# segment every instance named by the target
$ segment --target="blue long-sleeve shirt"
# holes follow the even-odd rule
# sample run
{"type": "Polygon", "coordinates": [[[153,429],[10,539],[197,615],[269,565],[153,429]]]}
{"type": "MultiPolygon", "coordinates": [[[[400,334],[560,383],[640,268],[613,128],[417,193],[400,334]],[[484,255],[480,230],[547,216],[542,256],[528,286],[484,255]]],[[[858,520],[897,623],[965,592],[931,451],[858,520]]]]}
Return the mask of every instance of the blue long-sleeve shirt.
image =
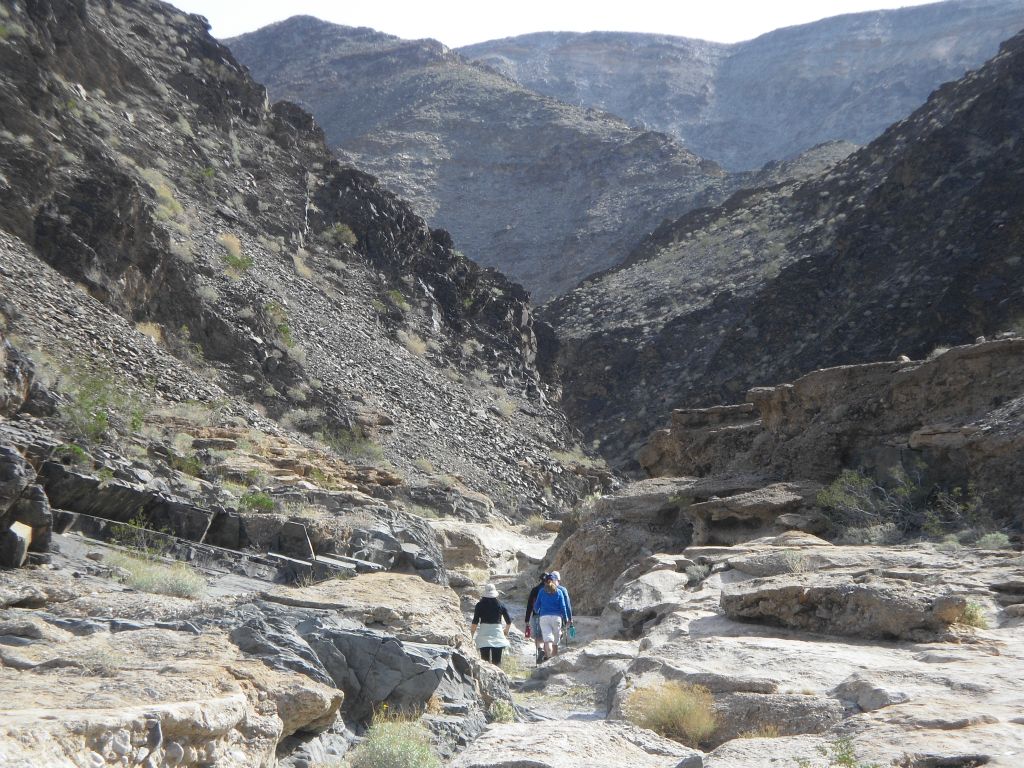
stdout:
{"type": "Polygon", "coordinates": [[[562,593],[564,597],[566,605],[567,611],[567,619],[571,622],[573,618],[572,608],[571,603],[570,597],[568,591],[565,587],[560,584],[558,587],[558,591],[562,593]]]}
{"type": "Polygon", "coordinates": [[[568,622],[570,614],[565,593],[559,589],[552,593],[543,588],[538,594],[534,607],[534,611],[538,616],[553,615],[559,615],[568,622]]]}
{"type": "MultiPolygon", "coordinates": [[[[534,586],[528,598],[525,617],[525,622],[529,623],[534,612],[534,608],[538,594],[544,589],[543,584],[539,584],[534,586]]],[[[568,613],[568,621],[572,621],[573,616],[571,602],[569,594],[565,586],[559,585],[558,590],[564,596],[568,613]]]]}

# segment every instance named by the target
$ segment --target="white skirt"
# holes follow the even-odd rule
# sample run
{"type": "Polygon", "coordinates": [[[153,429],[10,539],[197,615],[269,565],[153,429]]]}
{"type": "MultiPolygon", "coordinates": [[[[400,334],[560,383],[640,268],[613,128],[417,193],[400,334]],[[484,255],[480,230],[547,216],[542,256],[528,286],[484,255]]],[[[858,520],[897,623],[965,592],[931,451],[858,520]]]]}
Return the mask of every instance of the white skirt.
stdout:
{"type": "Polygon", "coordinates": [[[495,624],[481,623],[478,627],[474,640],[475,644],[477,648],[505,648],[510,646],[509,640],[505,636],[501,624],[495,624]]]}

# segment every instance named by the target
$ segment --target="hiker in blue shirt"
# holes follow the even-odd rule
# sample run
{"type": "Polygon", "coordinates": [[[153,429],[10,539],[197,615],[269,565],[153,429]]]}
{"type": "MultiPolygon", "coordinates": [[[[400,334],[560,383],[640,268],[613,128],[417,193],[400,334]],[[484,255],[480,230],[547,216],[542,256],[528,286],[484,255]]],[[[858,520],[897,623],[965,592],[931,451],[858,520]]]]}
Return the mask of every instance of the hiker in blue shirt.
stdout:
{"type": "Polygon", "coordinates": [[[561,584],[560,573],[557,571],[552,571],[549,575],[556,583],[557,588],[564,596],[567,608],[568,617],[567,622],[568,628],[565,632],[571,633],[571,637],[575,637],[575,631],[573,628],[573,615],[571,602],[568,590],[565,586],[561,584]]]}
{"type": "Polygon", "coordinates": [[[532,638],[535,642],[536,664],[542,663],[544,659],[543,641],[539,621],[539,615],[534,613],[534,607],[538,594],[543,589],[545,582],[549,579],[549,575],[546,571],[541,573],[538,583],[534,586],[528,596],[525,614],[525,637],[528,639],[532,638]]]}
{"type": "Polygon", "coordinates": [[[558,581],[549,575],[544,586],[539,592],[534,607],[534,611],[538,616],[544,645],[545,659],[550,659],[558,654],[558,645],[561,633],[563,622],[568,623],[570,619],[570,614],[565,592],[558,589],[558,581]]]}

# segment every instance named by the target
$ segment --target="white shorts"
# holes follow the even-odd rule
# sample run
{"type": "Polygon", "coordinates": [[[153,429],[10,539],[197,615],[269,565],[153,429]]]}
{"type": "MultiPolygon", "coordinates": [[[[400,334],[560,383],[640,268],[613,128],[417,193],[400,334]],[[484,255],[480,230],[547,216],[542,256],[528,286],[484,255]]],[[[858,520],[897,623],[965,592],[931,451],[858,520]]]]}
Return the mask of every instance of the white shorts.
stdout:
{"type": "Polygon", "coordinates": [[[544,615],[540,617],[540,624],[543,641],[545,642],[558,643],[561,633],[562,617],[558,615],[544,615]]]}

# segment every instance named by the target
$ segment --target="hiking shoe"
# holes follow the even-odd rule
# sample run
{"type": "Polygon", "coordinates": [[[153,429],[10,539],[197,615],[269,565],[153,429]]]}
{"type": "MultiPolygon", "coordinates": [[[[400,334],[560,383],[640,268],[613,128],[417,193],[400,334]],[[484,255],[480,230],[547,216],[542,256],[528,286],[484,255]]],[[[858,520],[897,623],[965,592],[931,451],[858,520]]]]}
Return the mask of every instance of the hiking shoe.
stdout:
{"type": "Polygon", "coordinates": [[[547,657],[543,651],[537,651],[536,662],[538,665],[543,663],[547,657]]]}

